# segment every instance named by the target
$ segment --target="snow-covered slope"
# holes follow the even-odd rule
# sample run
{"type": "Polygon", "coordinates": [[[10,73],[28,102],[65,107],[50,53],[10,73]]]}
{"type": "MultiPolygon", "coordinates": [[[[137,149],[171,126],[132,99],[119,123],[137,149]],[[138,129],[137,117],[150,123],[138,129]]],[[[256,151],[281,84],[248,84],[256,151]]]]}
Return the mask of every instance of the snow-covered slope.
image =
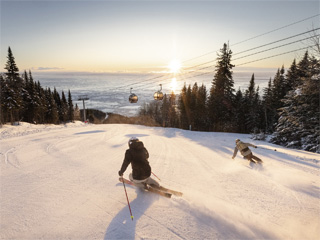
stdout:
{"type": "MultiPolygon", "coordinates": [[[[147,127],[134,125],[85,125],[80,122],[66,125],[34,125],[23,123],[19,126],[4,125],[0,130],[0,156],[1,178],[0,212],[1,218],[0,239],[317,239],[320,235],[319,167],[320,155],[308,152],[287,149],[261,141],[252,141],[249,135],[238,134],[193,132],[176,129],[147,127]],[[134,217],[131,221],[123,186],[118,180],[118,171],[122,163],[128,139],[133,136],[137,136],[143,141],[150,154],[150,161],[153,171],[161,180],[161,185],[184,192],[183,197],[175,197],[168,199],[127,186],[127,191],[134,217]],[[232,157],[236,137],[259,146],[252,151],[265,162],[262,168],[253,167],[239,155],[232,161],[232,157]]],[[[130,171],[130,166],[125,174],[126,178],[130,171]]]]}

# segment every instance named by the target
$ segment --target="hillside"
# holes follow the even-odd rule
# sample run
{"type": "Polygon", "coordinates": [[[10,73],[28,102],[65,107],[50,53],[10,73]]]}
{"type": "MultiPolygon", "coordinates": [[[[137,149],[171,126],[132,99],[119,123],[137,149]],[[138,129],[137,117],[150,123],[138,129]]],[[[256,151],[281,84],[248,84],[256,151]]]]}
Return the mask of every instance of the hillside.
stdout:
{"type": "MultiPolygon", "coordinates": [[[[19,126],[4,125],[0,130],[0,151],[1,183],[0,208],[1,224],[0,239],[315,239],[320,235],[319,174],[319,154],[285,148],[262,141],[252,141],[249,135],[225,133],[192,132],[178,129],[119,124],[89,125],[77,122],[65,125],[35,125],[23,123],[19,126]],[[168,199],[127,186],[127,191],[134,217],[131,221],[123,186],[118,180],[118,171],[122,163],[128,139],[135,135],[143,141],[150,154],[150,162],[154,173],[159,177],[163,186],[184,192],[183,197],[175,197],[168,199]],[[239,155],[232,161],[235,138],[255,144],[259,147],[252,151],[264,160],[262,169],[250,164],[239,155]]],[[[129,168],[125,173],[125,178],[130,173],[129,168]]]]}

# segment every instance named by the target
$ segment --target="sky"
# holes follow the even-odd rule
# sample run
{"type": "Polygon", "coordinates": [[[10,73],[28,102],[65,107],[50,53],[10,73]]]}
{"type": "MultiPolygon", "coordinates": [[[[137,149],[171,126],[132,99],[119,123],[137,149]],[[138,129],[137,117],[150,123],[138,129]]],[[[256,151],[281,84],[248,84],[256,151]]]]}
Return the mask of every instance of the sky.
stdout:
{"type": "MultiPolygon", "coordinates": [[[[0,71],[3,72],[7,57],[8,46],[10,46],[20,71],[28,70],[37,71],[63,71],[118,72],[159,71],[167,69],[171,61],[175,59],[180,62],[183,68],[189,68],[216,59],[217,53],[224,43],[228,43],[236,58],[236,53],[296,35],[319,27],[319,5],[319,1],[184,1],[109,1],[105,0],[95,1],[49,1],[45,0],[23,1],[1,1],[1,62],[0,71]],[[303,20],[316,15],[318,16],[303,20]]],[[[245,67],[268,68],[289,67],[294,58],[300,58],[306,50],[293,51],[308,46],[308,40],[278,48],[274,50],[237,60],[233,64],[245,67]],[[294,52],[260,61],[256,60],[283,53],[290,51],[294,52]]],[[[295,41],[311,36],[306,34],[292,39],[268,46],[268,48],[295,41]]],[[[251,54],[263,49],[247,52],[251,54]]]]}

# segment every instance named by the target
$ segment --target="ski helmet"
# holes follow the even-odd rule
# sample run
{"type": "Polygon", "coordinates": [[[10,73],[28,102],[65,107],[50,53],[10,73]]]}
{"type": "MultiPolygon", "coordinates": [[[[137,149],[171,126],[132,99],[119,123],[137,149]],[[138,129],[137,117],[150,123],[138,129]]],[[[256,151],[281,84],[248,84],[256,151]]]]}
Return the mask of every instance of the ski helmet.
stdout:
{"type": "Polygon", "coordinates": [[[235,141],[236,143],[240,141],[240,139],[236,139],[235,141]]]}
{"type": "Polygon", "coordinates": [[[128,144],[129,148],[133,141],[134,142],[138,141],[140,140],[136,137],[131,137],[128,142],[128,144]]]}

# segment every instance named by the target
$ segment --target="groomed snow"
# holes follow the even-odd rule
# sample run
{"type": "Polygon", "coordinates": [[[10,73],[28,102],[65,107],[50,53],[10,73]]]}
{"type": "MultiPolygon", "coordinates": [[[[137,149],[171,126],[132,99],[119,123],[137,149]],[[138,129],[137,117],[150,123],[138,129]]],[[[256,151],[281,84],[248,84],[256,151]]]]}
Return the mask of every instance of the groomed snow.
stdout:
{"type": "MultiPolygon", "coordinates": [[[[249,135],[225,133],[210,133],[186,131],[177,129],[149,127],[134,125],[88,125],[78,122],[65,125],[35,125],[24,123],[18,126],[4,125],[0,130],[0,154],[1,178],[0,213],[1,217],[0,239],[202,239],[318,239],[320,235],[319,166],[320,154],[283,148],[263,141],[252,141],[249,135]],[[150,154],[150,162],[154,173],[159,177],[163,186],[184,192],[183,197],[175,197],[168,199],[127,186],[127,192],[135,220],[131,221],[123,186],[118,180],[118,172],[122,163],[128,139],[135,135],[143,141],[150,154]],[[232,156],[236,137],[259,146],[252,151],[264,161],[263,167],[252,166],[239,155],[233,161],[232,156]]],[[[130,172],[131,167],[125,173],[126,178],[130,172]]]]}

